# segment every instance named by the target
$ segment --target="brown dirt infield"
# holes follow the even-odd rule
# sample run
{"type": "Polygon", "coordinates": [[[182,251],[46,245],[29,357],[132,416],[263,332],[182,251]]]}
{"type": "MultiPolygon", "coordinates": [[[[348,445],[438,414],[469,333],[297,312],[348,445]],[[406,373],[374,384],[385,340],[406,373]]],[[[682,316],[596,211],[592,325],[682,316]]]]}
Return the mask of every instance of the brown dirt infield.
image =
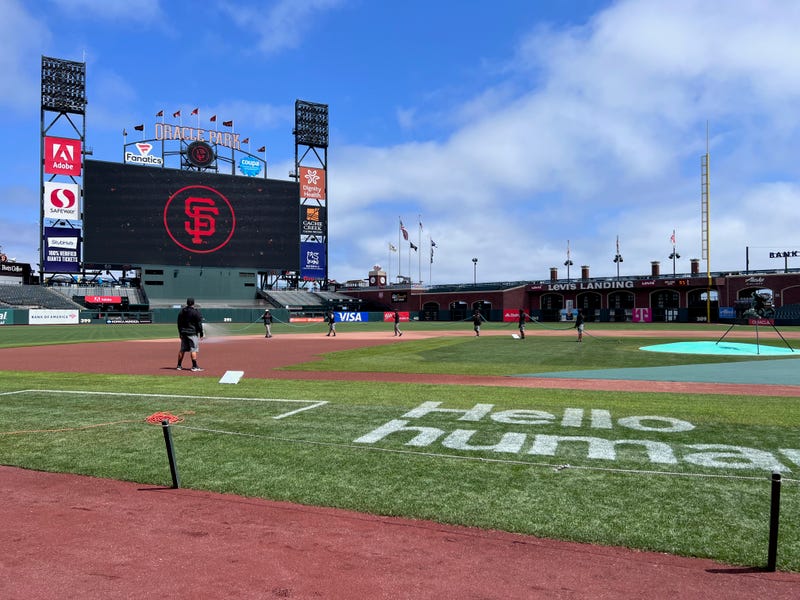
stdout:
{"type": "MultiPolygon", "coordinates": [[[[504,533],[188,490],[174,490],[92,478],[0,467],[0,574],[0,599],[43,599],[74,597],[88,599],[168,597],[173,598],[293,598],[372,599],[438,598],[481,599],[581,598],[792,599],[800,597],[800,573],[767,573],[755,568],[730,567],[706,560],[541,539],[504,533]]],[[[219,378],[228,370],[241,370],[250,378],[410,381],[438,384],[508,385],[527,387],[670,391],[800,396],[800,390],[792,386],[752,386],[692,383],[479,377],[455,377],[362,373],[325,373],[275,370],[331,351],[379,344],[398,343],[440,333],[408,332],[400,339],[386,333],[347,333],[333,337],[305,334],[209,339],[201,348],[202,374],[174,371],[177,340],[89,344],[0,349],[0,363],[4,370],[140,374],[219,378]]]]}

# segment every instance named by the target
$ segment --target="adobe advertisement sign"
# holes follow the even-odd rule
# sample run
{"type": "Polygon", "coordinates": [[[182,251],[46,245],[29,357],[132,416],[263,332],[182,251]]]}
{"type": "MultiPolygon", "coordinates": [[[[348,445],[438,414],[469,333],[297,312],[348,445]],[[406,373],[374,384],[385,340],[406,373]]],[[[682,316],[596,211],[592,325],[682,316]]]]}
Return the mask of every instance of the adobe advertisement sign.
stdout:
{"type": "Polygon", "coordinates": [[[324,224],[326,216],[325,208],[316,206],[301,205],[301,235],[318,236],[322,236],[324,232],[324,224]]]}
{"type": "Polygon", "coordinates": [[[304,280],[325,279],[326,267],[325,245],[321,243],[311,242],[303,242],[300,244],[301,260],[301,265],[300,270],[301,276],[304,280]]]}
{"type": "Polygon", "coordinates": [[[299,270],[300,217],[298,209],[298,183],[293,181],[241,177],[204,172],[169,169],[146,169],[139,166],[88,160],[84,174],[83,205],[83,258],[86,263],[119,265],[142,264],[229,268],[243,267],[260,269],[299,270]]]}
{"type": "Polygon", "coordinates": [[[320,168],[301,167],[299,169],[300,197],[310,199],[317,199],[324,200],[326,197],[326,177],[325,170],[320,168]]]}
{"type": "Polygon", "coordinates": [[[44,249],[45,247],[43,271],[53,273],[63,272],[68,273],[76,273],[80,271],[80,230],[66,227],[45,227],[44,249]]]}
{"type": "Polygon", "coordinates": [[[72,183],[50,182],[44,182],[44,192],[43,203],[44,217],[50,219],[80,220],[80,209],[79,205],[80,193],[80,185],[72,183]]]}
{"type": "Polygon", "coordinates": [[[81,141],[77,139],[73,139],[45,136],[44,165],[44,172],[48,174],[75,176],[81,176],[81,141]]]}

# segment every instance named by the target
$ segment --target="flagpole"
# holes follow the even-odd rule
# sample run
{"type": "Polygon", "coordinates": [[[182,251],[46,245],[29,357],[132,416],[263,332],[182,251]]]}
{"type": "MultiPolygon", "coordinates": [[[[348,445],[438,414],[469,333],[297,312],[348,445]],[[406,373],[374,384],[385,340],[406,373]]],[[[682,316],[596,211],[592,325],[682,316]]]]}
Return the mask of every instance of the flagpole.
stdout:
{"type": "Polygon", "coordinates": [[[432,240],[430,236],[429,237],[429,248],[430,252],[429,269],[429,285],[432,285],[432,275],[433,253],[433,249],[432,240]]]}
{"type": "Polygon", "coordinates": [[[418,248],[417,252],[418,256],[418,282],[421,286],[422,281],[421,278],[421,254],[419,251],[419,247],[421,247],[421,236],[422,230],[421,215],[418,214],[418,248]]]}
{"type": "Polygon", "coordinates": [[[398,241],[398,281],[401,276],[401,259],[402,251],[401,253],[402,246],[401,242],[402,230],[402,217],[397,217],[399,218],[398,241]]]}

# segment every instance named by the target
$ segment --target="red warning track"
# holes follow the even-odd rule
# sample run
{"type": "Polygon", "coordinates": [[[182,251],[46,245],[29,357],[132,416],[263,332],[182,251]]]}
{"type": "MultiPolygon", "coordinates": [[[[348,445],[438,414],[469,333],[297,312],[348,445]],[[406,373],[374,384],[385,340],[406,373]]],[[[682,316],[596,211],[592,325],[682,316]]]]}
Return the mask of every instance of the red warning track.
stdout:
{"type": "MultiPolygon", "coordinates": [[[[758,569],[731,567],[709,561],[608,547],[554,541],[505,533],[188,490],[171,490],[115,481],[0,467],[0,540],[2,573],[0,591],[1,598],[47,599],[74,596],[84,599],[139,598],[160,595],[173,598],[416,599],[439,598],[613,598],[794,599],[800,595],[800,573],[766,573],[758,569]]],[[[274,378],[385,381],[554,388],[669,391],[799,396],[793,387],[657,382],[410,375],[391,373],[334,373],[276,370],[281,367],[304,362],[330,351],[393,343],[441,334],[408,332],[399,340],[388,333],[341,333],[335,338],[309,334],[210,339],[203,343],[200,356],[205,372],[174,371],[177,340],[51,346],[0,350],[0,363],[4,370],[139,374],[219,378],[228,370],[242,370],[248,378],[274,378]]],[[[563,332],[536,332],[540,335],[568,335],[563,332]]]]}

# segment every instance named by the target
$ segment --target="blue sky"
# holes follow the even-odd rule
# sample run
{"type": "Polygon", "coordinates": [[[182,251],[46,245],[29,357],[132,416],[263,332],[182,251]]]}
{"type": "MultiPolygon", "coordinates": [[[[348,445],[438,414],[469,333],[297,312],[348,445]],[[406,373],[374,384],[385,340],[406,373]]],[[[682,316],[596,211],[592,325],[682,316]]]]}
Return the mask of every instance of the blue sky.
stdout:
{"type": "Polygon", "coordinates": [[[537,1],[521,0],[386,3],[371,0],[175,1],[159,0],[1,0],[0,108],[6,116],[0,158],[0,247],[21,262],[38,263],[40,66],[42,55],[87,62],[87,142],[98,160],[121,161],[123,129],[142,123],[151,131],[158,111],[187,113],[199,106],[201,118],[234,119],[237,133],[250,138],[252,150],[266,144],[270,176],[286,180],[294,159],[293,112],[295,99],[329,104],[329,275],[340,281],[365,278],[372,265],[381,264],[393,280],[401,272],[425,283],[547,279],[553,266],[565,277],[568,239],[573,278],[585,264],[594,277],[616,276],[616,240],[619,236],[622,275],[649,274],[652,261],[660,261],[662,274],[672,272],[670,235],[676,230],[677,272],[689,272],[689,258],[702,258],[700,160],[705,151],[708,125],[710,152],[710,270],[744,271],[748,247],[751,269],[781,269],[785,261],[769,258],[769,251],[798,249],[798,120],[800,116],[800,3],[768,0],[537,1]],[[389,243],[397,247],[399,217],[421,252],[389,252],[389,243]],[[429,239],[436,241],[434,264],[429,264],[429,239]]]}

